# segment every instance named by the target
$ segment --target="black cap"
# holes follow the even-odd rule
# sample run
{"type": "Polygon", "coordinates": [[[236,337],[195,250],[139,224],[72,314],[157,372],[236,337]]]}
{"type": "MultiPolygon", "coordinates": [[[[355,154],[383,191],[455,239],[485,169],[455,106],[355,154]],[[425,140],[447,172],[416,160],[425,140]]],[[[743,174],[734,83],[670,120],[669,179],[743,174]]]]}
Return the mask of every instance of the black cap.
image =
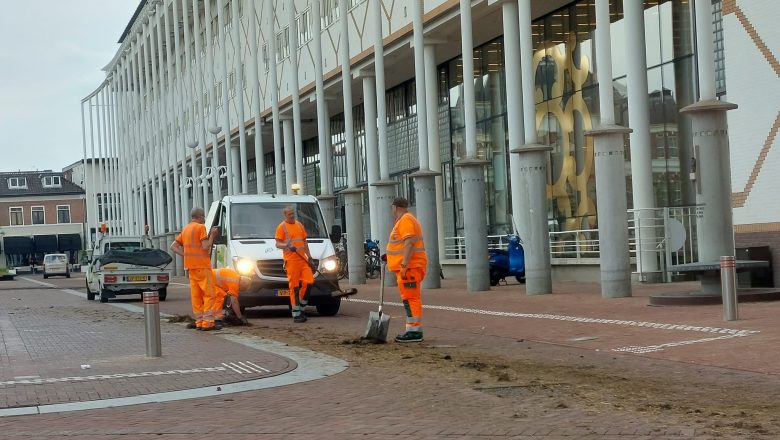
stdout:
{"type": "Polygon", "coordinates": [[[392,205],[401,208],[408,208],[409,204],[408,200],[402,197],[397,197],[393,199],[392,205]]]}

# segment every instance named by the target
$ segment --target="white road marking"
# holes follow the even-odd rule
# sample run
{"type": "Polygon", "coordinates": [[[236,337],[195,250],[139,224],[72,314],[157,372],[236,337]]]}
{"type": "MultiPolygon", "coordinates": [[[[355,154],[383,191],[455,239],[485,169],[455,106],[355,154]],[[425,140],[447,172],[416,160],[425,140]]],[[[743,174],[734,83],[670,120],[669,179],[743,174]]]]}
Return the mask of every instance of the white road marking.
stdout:
{"type": "MultiPolygon", "coordinates": [[[[673,324],[638,321],[582,317],[562,315],[530,313],[507,312],[457,307],[434,305],[423,305],[423,309],[440,310],[491,316],[551,320],[612,325],[650,328],[655,329],[688,331],[712,334],[718,334],[723,336],[668,343],[644,347],[638,346],[631,346],[612,349],[612,351],[633,353],[637,354],[661,351],[667,348],[748,336],[753,334],[760,333],[759,331],[688,325],[684,324],[673,324]]],[[[352,302],[371,304],[378,304],[378,301],[353,298],[343,299],[352,302]]],[[[385,305],[403,307],[403,303],[383,301],[385,305]]]]}
{"type": "Polygon", "coordinates": [[[236,368],[230,364],[226,363],[222,363],[223,366],[230,369],[235,372],[239,374],[243,374],[243,371],[236,368]]]}
{"type": "Polygon", "coordinates": [[[48,378],[24,379],[0,382],[0,386],[17,385],[31,385],[70,382],[82,382],[100,380],[146,377],[153,376],[163,376],[183,374],[205,373],[225,371],[225,367],[207,367],[203,368],[196,368],[183,370],[154,371],[135,373],[126,373],[108,374],[85,376],[76,376],[57,378],[48,378]]]}
{"type": "Polygon", "coordinates": [[[265,372],[270,372],[270,370],[266,369],[255,364],[249,361],[246,362],[246,363],[259,370],[265,372]]]}

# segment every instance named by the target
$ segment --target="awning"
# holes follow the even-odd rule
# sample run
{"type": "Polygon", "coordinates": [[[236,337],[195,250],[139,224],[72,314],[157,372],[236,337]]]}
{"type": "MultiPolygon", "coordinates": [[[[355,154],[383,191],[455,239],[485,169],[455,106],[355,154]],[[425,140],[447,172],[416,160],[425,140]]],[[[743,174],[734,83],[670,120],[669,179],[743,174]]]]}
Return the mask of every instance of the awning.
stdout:
{"type": "Polygon", "coordinates": [[[5,254],[30,254],[34,252],[34,247],[32,239],[28,236],[24,236],[20,237],[3,237],[3,246],[5,254]]]}
{"type": "Polygon", "coordinates": [[[82,242],[80,234],[58,234],[59,252],[78,251],[82,249],[82,242]]]}
{"type": "Polygon", "coordinates": [[[37,253],[54,253],[58,252],[57,235],[35,235],[33,238],[35,245],[35,249],[37,253]]]}

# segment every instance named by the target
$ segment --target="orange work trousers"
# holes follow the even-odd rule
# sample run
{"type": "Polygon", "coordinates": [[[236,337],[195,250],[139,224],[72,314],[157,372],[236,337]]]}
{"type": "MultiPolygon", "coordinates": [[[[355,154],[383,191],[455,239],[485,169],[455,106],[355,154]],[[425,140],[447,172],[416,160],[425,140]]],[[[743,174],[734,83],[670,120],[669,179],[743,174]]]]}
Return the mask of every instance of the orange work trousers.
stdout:
{"type": "Polygon", "coordinates": [[[406,313],[406,326],[405,328],[407,332],[422,332],[421,320],[422,316],[421,287],[421,283],[425,276],[425,268],[409,268],[405,279],[401,277],[400,271],[396,272],[396,276],[401,298],[403,302],[406,313]]]}
{"type": "Polygon", "coordinates": [[[225,290],[220,287],[215,285],[214,287],[215,291],[214,310],[214,318],[217,320],[224,320],[224,314],[225,300],[227,296],[236,296],[238,295],[233,295],[228,291],[225,290]]]}
{"type": "Polygon", "coordinates": [[[285,267],[288,279],[290,292],[290,300],[292,308],[292,313],[293,317],[300,315],[301,308],[308,305],[308,297],[306,296],[309,286],[314,283],[314,276],[310,265],[302,259],[293,259],[285,261],[285,267]],[[296,290],[298,290],[298,294],[296,296],[296,290]]]}
{"type": "Polygon", "coordinates": [[[212,270],[208,268],[202,269],[189,269],[189,276],[191,292],[191,301],[193,313],[195,315],[196,325],[199,328],[210,328],[214,326],[214,314],[215,288],[213,282],[212,270]]]}

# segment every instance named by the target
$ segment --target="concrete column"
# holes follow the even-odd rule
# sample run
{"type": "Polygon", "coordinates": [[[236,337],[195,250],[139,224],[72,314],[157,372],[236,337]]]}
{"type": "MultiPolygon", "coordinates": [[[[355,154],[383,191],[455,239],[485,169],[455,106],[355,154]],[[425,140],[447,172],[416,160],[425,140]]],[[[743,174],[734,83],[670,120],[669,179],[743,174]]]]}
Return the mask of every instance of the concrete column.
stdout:
{"type": "Polygon", "coordinates": [[[436,90],[435,84],[427,84],[424,56],[423,2],[413,2],[412,9],[416,91],[419,164],[419,170],[411,175],[415,179],[416,213],[422,227],[427,257],[426,275],[421,286],[429,290],[441,287],[439,256],[438,221],[436,209],[436,185],[435,178],[440,174],[430,170],[430,160],[428,148],[428,142],[431,131],[438,135],[438,129],[429,130],[428,123],[430,119],[426,92],[429,88],[436,90]]]}
{"type": "Polygon", "coordinates": [[[370,235],[371,239],[381,239],[378,235],[379,230],[378,225],[379,220],[377,211],[376,200],[376,187],[373,185],[379,180],[378,157],[378,145],[376,123],[377,118],[375,78],[372,73],[360,72],[363,86],[363,99],[365,119],[365,129],[366,151],[368,189],[369,203],[370,225],[370,235]]]}
{"type": "Polygon", "coordinates": [[[183,1],[182,8],[183,34],[184,51],[186,62],[186,78],[182,69],[182,80],[186,96],[185,103],[186,101],[187,114],[191,115],[189,122],[191,129],[183,128],[185,133],[183,169],[183,177],[186,176],[186,159],[188,152],[190,155],[190,165],[191,167],[190,178],[187,185],[183,185],[182,192],[182,222],[179,226],[182,227],[189,217],[191,208],[189,201],[188,186],[192,187],[192,206],[199,206],[199,192],[195,183],[197,172],[196,148],[198,144],[198,135],[195,129],[195,121],[196,115],[192,111],[195,98],[193,79],[195,70],[197,66],[193,66],[192,59],[193,55],[190,51],[190,34],[189,15],[186,0],[183,1]]]}
{"type": "Polygon", "coordinates": [[[251,44],[248,43],[251,48],[249,67],[249,78],[252,88],[251,112],[254,117],[254,147],[257,194],[262,194],[265,190],[265,185],[264,172],[265,168],[262,138],[262,132],[261,111],[262,107],[260,93],[258,70],[258,63],[260,59],[257,35],[257,21],[253,18],[256,17],[255,1],[250,1],[247,5],[247,13],[250,18],[249,23],[249,37],[251,44]]]}
{"type": "MultiPolygon", "coordinates": [[[[198,105],[196,109],[197,114],[193,114],[193,118],[197,116],[201,118],[198,142],[200,146],[201,161],[200,168],[200,174],[196,173],[196,167],[193,160],[193,176],[199,176],[202,178],[205,173],[207,168],[206,133],[207,128],[215,126],[210,117],[203,116],[203,91],[202,87],[205,83],[207,90],[213,90],[213,75],[207,74],[208,80],[204,82],[202,63],[203,57],[200,56],[202,43],[199,35],[200,25],[200,15],[199,11],[198,0],[192,0],[193,18],[193,36],[195,44],[195,54],[197,70],[197,77],[193,89],[195,101],[198,105]]],[[[208,185],[206,181],[194,183],[194,190],[199,189],[202,193],[202,198],[198,201],[202,202],[203,209],[208,209],[210,200],[209,196],[208,185]]],[[[210,58],[207,58],[207,63],[211,66],[210,58]]],[[[209,51],[205,50],[208,56],[209,51]]],[[[210,97],[208,101],[213,101],[210,97]]]]}
{"type": "MultiPolygon", "coordinates": [[[[390,179],[389,173],[386,104],[386,90],[384,60],[382,7],[381,0],[370,0],[371,18],[373,25],[374,68],[376,79],[376,95],[378,143],[379,181],[373,184],[377,189],[376,194],[376,207],[378,223],[377,237],[380,243],[381,250],[386,247],[394,222],[391,205],[396,193],[396,186],[398,182],[390,179]]],[[[393,286],[397,284],[395,277],[388,271],[385,277],[385,286],[393,286]]]]}
{"type": "MultiPolygon", "coordinates": [[[[698,75],[700,96],[698,102],[682,109],[683,113],[690,114],[693,137],[693,159],[696,165],[694,170],[697,211],[697,236],[699,261],[706,263],[718,263],[720,256],[735,255],[735,246],[731,200],[730,150],[727,126],[727,111],[738,108],[735,104],[717,100],[716,95],[713,34],[710,5],[708,1],[695,0],[698,75]]],[[[702,290],[708,293],[720,293],[720,286],[717,280],[710,282],[702,281],[702,290]]]]}
{"type": "Polygon", "coordinates": [[[272,124],[274,148],[276,194],[286,194],[290,186],[285,189],[282,173],[282,144],[280,124],[279,99],[279,94],[276,57],[277,52],[276,43],[275,18],[274,2],[269,1],[264,3],[267,7],[265,14],[268,21],[269,43],[270,54],[269,55],[269,70],[272,113],[272,124]]]}
{"type": "MultiPolygon", "coordinates": [[[[216,5],[217,9],[217,20],[220,56],[220,64],[222,72],[222,78],[221,85],[223,98],[222,109],[222,127],[224,134],[224,144],[225,158],[227,173],[227,194],[230,195],[237,193],[241,183],[241,168],[239,155],[239,151],[233,146],[231,136],[232,126],[230,120],[230,99],[229,76],[227,58],[224,9],[222,5],[222,1],[217,1],[216,5]]],[[[246,156],[246,147],[244,142],[244,148],[243,155],[246,156]]],[[[217,145],[215,141],[214,150],[217,151],[217,145]]],[[[219,178],[219,173],[215,171],[218,180],[219,178]]],[[[240,44],[236,43],[236,47],[240,48],[240,44]]],[[[241,120],[239,125],[243,125],[243,120],[241,120]]],[[[215,110],[216,113],[216,102],[214,102],[215,110]]],[[[238,11],[233,11],[237,14],[238,11]]]]}
{"type": "Polygon", "coordinates": [[[104,118],[103,111],[105,107],[103,96],[103,87],[102,85],[95,97],[96,130],[97,146],[97,156],[94,161],[97,167],[97,184],[96,189],[101,202],[98,206],[99,208],[99,224],[105,223],[109,225],[108,218],[102,217],[105,211],[106,201],[106,190],[104,170],[105,165],[104,154],[104,143],[105,137],[104,128],[104,118]]]}
{"type": "MultiPolygon", "coordinates": [[[[235,193],[238,193],[240,187],[240,192],[245,194],[248,193],[248,169],[247,136],[245,126],[244,99],[243,78],[244,74],[241,63],[244,57],[238,53],[242,47],[240,27],[239,11],[241,0],[226,0],[231,2],[232,18],[232,24],[231,28],[233,44],[237,49],[233,56],[235,71],[235,94],[239,135],[239,152],[232,157],[236,157],[239,163],[238,169],[234,166],[235,174],[240,173],[240,182],[234,182],[235,193]]],[[[256,57],[249,57],[250,63],[257,61],[256,57]]],[[[254,15],[251,15],[251,22],[254,23],[254,15]]],[[[259,180],[263,172],[257,174],[259,180]]],[[[242,44],[251,44],[246,41],[242,44]]],[[[222,49],[226,54],[224,45],[222,49]]]]}
{"type": "MultiPolygon", "coordinates": [[[[89,189],[92,185],[92,179],[88,172],[89,163],[87,153],[87,145],[86,122],[84,112],[85,100],[82,100],[81,105],[82,136],[83,156],[84,178],[84,185],[86,189],[86,196],[89,197],[89,189]]],[[[87,245],[87,249],[91,249],[91,235],[87,229],[87,236],[86,241],[87,245]]],[[[90,211],[88,203],[86,203],[87,209],[87,225],[89,228],[89,211],[90,211]]],[[[90,102],[86,99],[86,104],[89,109],[90,102]]],[[[90,116],[91,114],[91,108],[90,110],[90,116]]]]}
{"type": "MultiPolygon", "coordinates": [[[[548,209],[546,168],[551,148],[537,143],[535,92],[535,84],[532,60],[534,51],[533,47],[530,0],[521,0],[518,4],[519,24],[515,37],[509,39],[506,51],[507,61],[507,70],[518,68],[521,72],[521,96],[517,96],[517,91],[511,92],[514,99],[512,106],[522,112],[522,124],[519,118],[510,118],[510,135],[517,141],[524,142],[520,148],[511,147],[512,156],[519,154],[517,161],[512,169],[512,180],[519,176],[519,193],[515,193],[515,187],[513,182],[513,199],[516,195],[520,206],[515,208],[513,200],[513,210],[520,209],[514,218],[524,243],[525,254],[526,292],[529,295],[552,293],[552,280],[549,235],[547,221],[548,209]],[[517,40],[520,46],[514,49],[517,40]]],[[[513,165],[510,156],[510,168],[513,165]]],[[[515,145],[510,139],[510,146],[515,145]]]]}
{"type": "MultiPolygon", "coordinates": [[[[173,23],[176,23],[176,33],[174,31],[173,46],[171,42],[172,27],[168,15],[167,8],[165,8],[165,28],[166,42],[166,53],[168,77],[168,94],[171,113],[175,116],[173,120],[173,134],[170,146],[172,150],[172,158],[171,162],[173,178],[171,190],[174,194],[174,209],[171,221],[172,227],[171,232],[179,230],[182,224],[182,200],[181,181],[179,177],[179,162],[182,160],[182,171],[186,170],[183,159],[180,159],[180,146],[182,142],[174,128],[177,124],[183,134],[184,127],[182,117],[184,110],[181,104],[181,88],[176,86],[182,83],[182,74],[178,72],[178,63],[174,70],[173,59],[180,60],[180,56],[178,24],[178,1],[174,1],[172,5],[173,11],[172,15],[173,23]],[[176,81],[172,78],[176,75],[176,81]]],[[[176,261],[179,257],[173,254],[176,261]]],[[[180,275],[177,269],[175,274],[180,275]]]]}
{"type": "Polygon", "coordinates": [[[637,239],[637,269],[643,281],[656,282],[660,281],[658,254],[654,251],[656,247],[656,234],[654,218],[655,201],[653,187],[652,152],[650,132],[650,124],[644,17],[644,4],[638,1],[626,1],[624,5],[624,17],[626,42],[625,49],[627,80],[629,123],[633,130],[630,136],[633,208],[634,206],[635,235],[637,239]]]}
{"type": "MultiPolygon", "coordinates": [[[[155,14],[155,22],[156,32],[158,69],[156,74],[158,78],[154,80],[157,85],[157,105],[160,116],[162,139],[159,145],[160,162],[159,167],[160,190],[163,191],[163,181],[164,183],[164,196],[159,200],[165,205],[160,208],[161,220],[165,221],[161,225],[161,232],[164,225],[164,232],[174,231],[173,222],[176,210],[174,192],[172,188],[171,158],[170,149],[174,135],[173,131],[175,127],[170,123],[174,114],[171,103],[172,76],[171,67],[171,50],[169,42],[163,43],[163,25],[167,26],[167,9],[158,3],[155,14]],[[166,86],[163,80],[163,72],[164,68],[168,73],[168,81],[166,86]],[[165,8],[165,17],[162,13],[165,8]]],[[[166,38],[171,34],[165,32],[166,38]]]]}
{"type": "MultiPolygon", "coordinates": [[[[333,227],[335,215],[334,209],[333,182],[330,172],[330,166],[332,159],[331,143],[328,129],[330,122],[330,118],[325,95],[322,58],[322,37],[321,20],[313,19],[313,41],[310,46],[314,50],[315,78],[315,90],[317,113],[317,126],[320,163],[320,180],[321,194],[318,196],[328,230],[333,227]]],[[[313,17],[321,17],[319,0],[311,3],[313,17]]]]}
{"type": "Polygon", "coordinates": [[[464,212],[465,240],[467,259],[466,264],[467,290],[473,292],[490,290],[487,245],[487,222],[484,216],[485,208],[485,192],[484,167],[488,161],[478,158],[476,135],[476,105],[474,81],[473,40],[471,0],[460,0],[463,70],[466,156],[460,159],[456,166],[460,167],[464,212]],[[482,215],[472,215],[478,212],[482,215]]]}
{"type": "MultiPolygon", "coordinates": [[[[297,24],[295,4],[294,0],[286,0],[288,14],[289,28],[290,60],[290,72],[289,81],[291,90],[291,94],[293,117],[293,122],[295,173],[292,180],[302,186],[304,181],[303,174],[303,152],[301,126],[300,96],[299,89],[298,66],[298,28],[297,24]]],[[[315,15],[315,19],[320,18],[315,15]]]]}
{"type": "Polygon", "coordinates": [[[441,163],[439,113],[438,78],[438,69],[436,63],[436,57],[435,46],[437,45],[426,40],[424,50],[425,76],[426,86],[426,97],[428,121],[428,142],[429,164],[430,170],[440,174],[435,177],[436,218],[437,222],[439,259],[443,259],[445,254],[444,241],[444,233],[443,182],[441,174],[442,170],[441,163]]]}
{"type": "Polygon", "coordinates": [[[154,33],[154,22],[150,20],[148,29],[149,33],[147,44],[148,55],[151,66],[147,77],[149,90],[147,94],[150,104],[149,108],[150,114],[150,128],[152,132],[149,137],[150,141],[149,150],[150,161],[149,165],[150,175],[153,198],[152,202],[154,218],[153,229],[157,234],[164,231],[163,197],[161,168],[162,156],[161,151],[163,127],[162,120],[163,116],[159,105],[157,79],[157,52],[154,33]]]}
{"type": "MultiPolygon", "coordinates": [[[[221,82],[221,91],[223,98],[223,110],[222,127],[217,122],[218,111],[216,86],[218,85],[214,64],[215,48],[216,44],[213,38],[211,0],[204,1],[204,17],[206,48],[205,59],[207,67],[207,79],[205,83],[209,106],[208,113],[208,130],[213,136],[211,152],[212,158],[210,172],[212,185],[211,187],[213,200],[220,200],[224,192],[221,184],[219,168],[220,160],[218,136],[222,130],[226,133],[224,144],[227,175],[227,194],[232,193],[232,174],[231,149],[229,135],[230,127],[228,107],[227,102],[229,98],[227,90],[226,77],[221,82]]],[[[218,38],[224,39],[224,34],[221,29],[222,25],[218,18],[218,38]]],[[[224,59],[220,56],[220,62],[223,73],[226,68],[224,59]]],[[[221,5],[215,4],[219,15],[221,15],[221,5]]],[[[203,174],[208,175],[205,166],[203,174]]],[[[204,209],[208,211],[209,207],[205,205],[204,209]]]]}
{"type": "Polygon", "coordinates": [[[152,196],[154,184],[154,180],[151,170],[151,165],[153,161],[151,151],[151,146],[154,141],[153,136],[154,127],[152,114],[151,87],[151,75],[149,70],[150,58],[149,44],[147,39],[148,27],[144,23],[142,36],[143,40],[140,49],[142,52],[142,61],[138,66],[144,68],[142,74],[139,70],[141,89],[140,87],[141,95],[146,97],[142,99],[143,106],[142,111],[144,139],[143,147],[142,164],[144,168],[143,178],[145,197],[145,205],[146,209],[144,223],[141,227],[142,232],[145,225],[149,225],[151,231],[156,231],[156,225],[154,219],[155,212],[154,203],[157,198],[152,196]]]}
{"type": "Polygon", "coordinates": [[[596,29],[595,33],[597,73],[599,85],[600,115],[600,126],[585,134],[595,138],[595,167],[599,238],[602,297],[607,298],[631,297],[631,272],[629,255],[626,190],[625,177],[624,135],[632,131],[628,128],[615,125],[611,59],[609,0],[596,0],[596,29]]]}
{"type": "Polygon", "coordinates": [[[292,185],[295,181],[296,172],[294,150],[293,120],[288,116],[282,116],[282,125],[284,141],[284,150],[285,182],[285,194],[293,194],[292,185]]]}
{"type": "Polygon", "coordinates": [[[340,61],[342,72],[343,102],[345,126],[346,152],[346,161],[348,188],[344,191],[345,197],[349,283],[353,285],[364,284],[366,277],[363,246],[364,240],[362,217],[362,189],[357,188],[356,163],[356,154],[355,150],[351,74],[349,39],[349,17],[347,1],[340,1],[339,5],[340,15],[339,19],[341,40],[340,61]]]}

